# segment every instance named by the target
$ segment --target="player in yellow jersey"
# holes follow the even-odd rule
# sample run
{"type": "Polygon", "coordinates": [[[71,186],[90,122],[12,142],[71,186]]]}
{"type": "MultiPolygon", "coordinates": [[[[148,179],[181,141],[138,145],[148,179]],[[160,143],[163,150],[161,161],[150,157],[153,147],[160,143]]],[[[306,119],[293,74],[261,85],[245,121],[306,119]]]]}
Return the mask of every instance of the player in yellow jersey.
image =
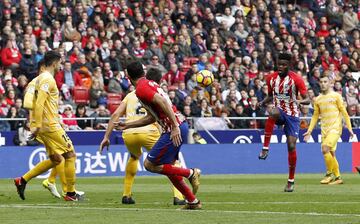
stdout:
{"type": "Polygon", "coordinates": [[[322,184],[329,184],[333,185],[338,184],[342,184],[343,182],[340,175],[339,165],[335,154],[337,143],[342,133],[342,120],[344,119],[347,127],[350,134],[350,138],[354,137],[349,116],[345,108],[343,100],[341,95],[331,89],[331,81],[326,73],[320,77],[320,82],[321,94],[316,99],[314,105],[314,113],[307,131],[304,135],[304,141],[307,142],[318,120],[319,116],[321,117],[322,152],[324,157],[327,171],[325,177],[319,182],[322,184]]]}
{"type": "MultiPolygon", "coordinates": [[[[159,128],[155,123],[146,126],[124,130],[122,134],[123,139],[126,146],[131,155],[126,166],[124,182],[124,188],[122,202],[124,204],[135,204],[135,200],[133,199],[131,190],[137,170],[139,159],[142,153],[142,147],[149,151],[160,137],[159,128]]],[[[146,115],[146,109],[142,107],[142,106],[135,94],[134,90],[126,96],[112,116],[107,128],[104,138],[100,144],[99,151],[102,152],[105,147],[109,147],[110,143],[109,138],[111,133],[114,128],[114,122],[118,122],[121,116],[126,115],[126,121],[138,120],[146,115]]],[[[185,201],[182,194],[173,186],[174,196],[173,205],[185,205],[185,201]]],[[[147,73],[147,78],[159,83],[161,78],[161,73],[156,69],[150,69],[147,73]]]]}
{"type": "Polygon", "coordinates": [[[36,166],[21,177],[14,179],[14,182],[18,193],[21,199],[25,200],[25,192],[26,184],[33,178],[45,172],[54,167],[58,170],[60,178],[67,186],[67,192],[64,198],[67,201],[75,201],[79,199],[75,192],[75,164],[76,156],[72,142],[67,135],[59,122],[58,109],[58,96],[59,94],[54,77],[59,68],[61,60],[61,55],[55,51],[48,51],[44,57],[44,69],[35,80],[35,84],[31,115],[31,121],[30,126],[32,134],[32,138],[35,138],[44,144],[49,158],[37,164],[36,166]]]}

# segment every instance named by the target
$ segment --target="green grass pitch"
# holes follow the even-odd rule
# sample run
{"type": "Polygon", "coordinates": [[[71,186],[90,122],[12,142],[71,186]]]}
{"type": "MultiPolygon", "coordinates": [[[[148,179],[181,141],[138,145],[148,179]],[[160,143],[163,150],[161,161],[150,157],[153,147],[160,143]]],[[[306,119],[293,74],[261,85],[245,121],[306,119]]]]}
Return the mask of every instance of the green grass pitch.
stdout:
{"type": "Polygon", "coordinates": [[[205,175],[201,177],[201,184],[198,197],[203,202],[203,211],[184,211],[172,205],[172,195],[168,180],[162,176],[142,177],[136,177],[133,193],[136,201],[136,205],[122,205],[121,202],[123,177],[103,178],[77,178],[78,189],[86,192],[86,199],[81,202],[67,202],[51,197],[48,191],[42,188],[41,181],[37,179],[30,182],[26,188],[26,201],[20,200],[16,193],[12,180],[0,180],[0,224],[13,223],[29,223],[33,224],[48,223],[77,223],[107,223],[157,224],[164,223],[170,224],[187,223],[203,223],[207,224],[218,223],[259,223],[264,224],[277,223],[305,224],[312,223],[321,224],[360,223],[360,176],[356,174],[346,174],[342,176],[346,184],[337,186],[319,185],[322,174],[297,174],[295,193],[283,193],[287,174],[277,175],[205,175]]]}

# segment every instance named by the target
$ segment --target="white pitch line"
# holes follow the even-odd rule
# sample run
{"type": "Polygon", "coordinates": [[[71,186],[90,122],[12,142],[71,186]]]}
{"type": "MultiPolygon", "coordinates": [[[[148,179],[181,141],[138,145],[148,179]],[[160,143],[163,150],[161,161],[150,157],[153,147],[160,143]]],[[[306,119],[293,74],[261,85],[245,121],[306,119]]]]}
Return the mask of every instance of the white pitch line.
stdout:
{"type": "MultiPolygon", "coordinates": [[[[92,210],[115,211],[143,211],[141,212],[149,211],[153,212],[154,211],[164,212],[166,211],[170,212],[179,211],[188,212],[190,211],[186,211],[179,209],[164,209],[142,208],[114,208],[92,207],[86,207],[78,206],[80,207],[70,206],[45,206],[27,205],[11,204],[6,205],[0,205],[0,208],[17,208],[40,209],[69,209],[88,210],[92,210]]],[[[317,216],[322,216],[343,217],[360,217],[360,214],[354,214],[332,213],[323,213],[311,212],[307,213],[297,212],[287,212],[265,211],[257,211],[235,210],[196,210],[191,212],[208,213],[221,213],[244,214],[262,214],[269,215],[267,214],[278,215],[294,215],[317,216]]]]}

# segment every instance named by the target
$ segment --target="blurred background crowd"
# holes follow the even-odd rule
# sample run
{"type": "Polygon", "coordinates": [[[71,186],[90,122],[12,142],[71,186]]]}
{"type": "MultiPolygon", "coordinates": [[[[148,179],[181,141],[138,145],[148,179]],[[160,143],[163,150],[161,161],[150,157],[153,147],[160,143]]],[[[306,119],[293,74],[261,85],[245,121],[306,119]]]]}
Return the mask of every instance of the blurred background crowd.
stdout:
{"type": "MultiPolygon", "coordinates": [[[[172,101],[183,114],[189,117],[222,117],[228,128],[262,128],[265,122],[260,120],[230,119],[228,117],[266,117],[273,104],[261,109],[257,105],[267,94],[266,76],[276,69],[276,56],[282,52],[290,52],[293,56],[291,69],[304,78],[311,100],[319,94],[319,77],[321,73],[328,72],[334,81],[334,89],[343,96],[350,116],[360,116],[359,94],[360,48],[360,0],[300,0],[296,1],[264,0],[157,0],[109,0],[105,1],[85,0],[68,1],[64,0],[1,0],[0,8],[0,117],[15,118],[27,118],[27,111],[21,107],[25,86],[37,75],[38,63],[49,49],[57,49],[63,56],[62,69],[54,76],[60,92],[60,113],[63,118],[88,117],[97,118],[93,120],[63,120],[68,130],[94,129],[104,129],[107,121],[102,118],[109,117],[125,95],[134,89],[124,73],[125,66],[134,60],[140,60],[146,68],[159,68],[163,74],[161,88],[168,93],[172,101]],[[216,78],[214,84],[206,89],[197,86],[194,74],[203,69],[211,70],[216,78]]],[[[15,130],[21,126],[26,127],[25,122],[9,121],[1,121],[0,131],[15,130]]],[[[308,117],[312,115],[312,107],[301,107],[301,116],[308,117]]],[[[353,125],[360,128],[360,120],[352,119],[353,125]]],[[[304,119],[301,123],[301,128],[306,128],[309,121],[304,119]]]]}

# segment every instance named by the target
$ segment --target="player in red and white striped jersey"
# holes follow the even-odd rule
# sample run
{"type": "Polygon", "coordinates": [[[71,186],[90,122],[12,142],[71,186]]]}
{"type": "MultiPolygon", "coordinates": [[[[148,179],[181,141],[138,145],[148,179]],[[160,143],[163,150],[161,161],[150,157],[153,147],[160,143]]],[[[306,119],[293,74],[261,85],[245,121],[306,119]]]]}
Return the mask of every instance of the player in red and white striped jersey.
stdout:
{"type": "Polygon", "coordinates": [[[278,59],[278,71],[272,74],[267,77],[268,95],[263,101],[258,104],[264,105],[273,100],[275,105],[266,122],[264,134],[265,134],[264,145],[262,151],[259,156],[259,158],[264,160],[268,157],[270,139],[275,124],[280,125],[284,125],[284,131],[287,138],[288,152],[289,174],[288,182],[284,190],[286,192],[292,192],[294,189],[294,180],[297,156],[296,155],[296,142],[298,137],[300,124],[299,115],[299,104],[309,104],[310,101],[307,95],[307,90],[304,82],[301,77],[294,72],[289,70],[292,55],[285,53],[280,53],[278,59]],[[299,94],[302,99],[298,100],[299,94]]]}

